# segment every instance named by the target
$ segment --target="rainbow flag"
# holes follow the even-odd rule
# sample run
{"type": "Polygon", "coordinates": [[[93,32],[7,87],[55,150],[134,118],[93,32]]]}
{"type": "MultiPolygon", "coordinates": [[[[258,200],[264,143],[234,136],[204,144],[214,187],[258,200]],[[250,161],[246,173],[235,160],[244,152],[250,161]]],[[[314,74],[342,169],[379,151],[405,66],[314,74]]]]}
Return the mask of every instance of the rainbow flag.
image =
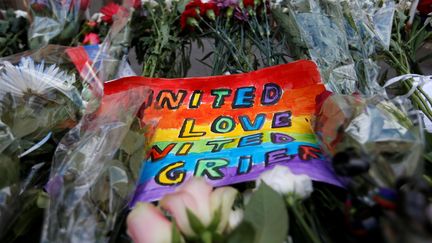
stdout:
{"type": "Polygon", "coordinates": [[[148,155],[142,166],[135,196],[132,205],[138,201],[153,201],[172,191],[193,175],[206,178],[213,186],[220,186],[255,180],[261,172],[278,165],[288,166],[293,173],[306,174],[315,180],[341,186],[340,182],[333,172],[330,164],[323,155],[317,143],[311,124],[311,120],[315,110],[315,97],[326,90],[320,81],[320,76],[316,65],[310,61],[299,61],[293,63],[271,67],[249,73],[223,76],[173,79],[130,77],[110,82],[105,85],[105,93],[108,95],[139,87],[148,89],[139,114],[142,125],[146,127],[146,135],[148,146],[148,155]]]}

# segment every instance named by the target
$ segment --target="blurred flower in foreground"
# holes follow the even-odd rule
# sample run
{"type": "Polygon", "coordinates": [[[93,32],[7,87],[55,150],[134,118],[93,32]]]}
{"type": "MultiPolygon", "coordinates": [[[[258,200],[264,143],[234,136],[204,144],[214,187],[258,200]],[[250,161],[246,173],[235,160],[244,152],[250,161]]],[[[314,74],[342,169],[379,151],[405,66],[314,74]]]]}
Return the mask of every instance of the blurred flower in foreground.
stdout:
{"type": "Polygon", "coordinates": [[[138,243],[168,243],[172,242],[172,226],[171,222],[166,219],[160,210],[153,205],[149,203],[138,203],[131,212],[128,216],[127,221],[127,229],[128,235],[132,238],[133,242],[138,243]]]}
{"type": "Polygon", "coordinates": [[[244,217],[244,211],[241,209],[236,209],[232,211],[229,216],[228,227],[229,230],[233,230],[234,229],[240,224],[244,217]]]}
{"type": "Polygon", "coordinates": [[[257,181],[257,188],[262,182],[262,181],[269,185],[273,189],[282,195],[295,195],[302,199],[309,197],[313,190],[312,182],[310,178],[306,175],[302,174],[298,175],[293,174],[288,167],[282,166],[277,165],[271,170],[262,173],[257,181]]]}
{"type": "Polygon", "coordinates": [[[187,236],[192,237],[199,235],[204,232],[198,232],[190,220],[191,214],[195,216],[200,222],[204,231],[211,225],[217,225],[216,230],[218,233],[222,233],[227,227],[231,209],[237,194],[237,190],[231,187],[224,187],[216,189],[212,192],[212,187],[202,178],[195,178],[195,177],[179,187],[177,191],[164,197],[160,202],[161,207],[169,212],[174,218],[181,232],[187,236]]]}

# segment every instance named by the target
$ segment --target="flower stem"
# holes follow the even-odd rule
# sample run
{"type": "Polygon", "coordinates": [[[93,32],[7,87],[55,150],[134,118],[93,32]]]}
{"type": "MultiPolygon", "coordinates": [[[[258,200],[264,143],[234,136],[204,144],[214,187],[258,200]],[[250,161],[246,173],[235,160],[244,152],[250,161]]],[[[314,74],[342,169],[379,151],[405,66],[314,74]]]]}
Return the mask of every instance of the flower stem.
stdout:
{"type": "Polygon", "coordinates": [[[292,197],[294,196],[290,196],[287,198],[287,202],[294,215],[300,224],[303,228],[306,234],[309,238],[311,240],[310,242],[316,243],[320,243],[320,241],[318,237],[314,233],[306,221],[304,220],[303,215],[300,214],[298,210],[299,203],[296,203],[295,198],[292,197]]]}
{"type": "Polygon", "coordinates": [[[203,242],[204,243],[212,243],[212,236],[211,232],[207,231],[206,231],[202,233],[201,238],[203,242]]]}

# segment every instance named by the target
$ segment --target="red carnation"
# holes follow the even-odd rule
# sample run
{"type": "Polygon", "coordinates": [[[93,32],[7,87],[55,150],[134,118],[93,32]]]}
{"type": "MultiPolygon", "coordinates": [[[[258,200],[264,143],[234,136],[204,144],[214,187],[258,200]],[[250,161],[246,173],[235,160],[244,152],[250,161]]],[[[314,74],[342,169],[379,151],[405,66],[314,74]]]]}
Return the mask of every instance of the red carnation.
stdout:
{"type": "Polygon", "coordinates": [[[198,15],[197,9],[193,8],[188,8],[190,9],[186,9],[182,14],[180,19],[180,23],[182,30],[189,26],[193,26],[191,27],[198,25],[198,24],[197,20],[199,16],[198,15]]]}
{"type": "Polygon", "coordinates": [[[243,0],[243,4],[245,8],[252,7],[250,8],[254,8],[255,4],[255,1],[253,0],[243,0]]]}
{"type": "Polygon", "coordinates": [[[201,5],[204,4],[200,1],[202,0],[194,0],[190,1],[185,7],[185,10],[192,9],[201,8],[201,5]]]}
{"type": "Polygon", "coordinates": [[[119,11],[121,7],[118,4],[111,2],[100,9],[100,12],[103,14],[102,19],[105,22],[109,24],[112,24],[113,20],[113,16],[119,11]]]}
{"type": "Polygon", "coordinates": [[[417,5],[417,10],[423,15],[427,15],[432,12],[432,0],[420,0],[418,7],[417,5]]]}
{"type": "Polygon", "coordinates": [[[219,9],[216,3],[212,2],[208,2],[206,3],[202,3],[200,7],[200,12],[201,16],[207,15],[210,19],[212,19],[216,18],[214,17],[219,15],[219,9]]]}

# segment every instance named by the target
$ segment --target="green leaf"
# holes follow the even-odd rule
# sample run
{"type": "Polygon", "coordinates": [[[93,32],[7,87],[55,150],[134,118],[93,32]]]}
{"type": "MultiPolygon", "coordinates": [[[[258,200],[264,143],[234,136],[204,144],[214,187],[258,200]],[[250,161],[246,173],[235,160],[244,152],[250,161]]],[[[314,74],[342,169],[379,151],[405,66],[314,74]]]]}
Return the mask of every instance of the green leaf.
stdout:
{"type": "Polygon", "coordinates": [[[191,211],[187,208],[186,209],[188,220],[190,224],[192,229],[195,233],[199,235],[205,231],[205,227],[201,222],[197,216],[191,211]]]}
{"type": "Polygon", "coordinates": [[[127,154],[131,155],[132,154],[138,150],[144,148],[145,139],[142,133],[137,132],[133,131],[128,131],[128,132],[122,143],[120,149],[124,150],[127,154]]]}
{"type": "Polygon", "coordinates": [[[238,225],[234,231],[232,231],[228,238],[226,242],[229,243],[249,243],[254,242],[255,232],[254,228],[251,223],[244,221],[238,225]]]}
{"type": "Polygon", "coordinates": [[[213,216],[213,218],[210,224],[207,228],[209,231],[214,232],[215,232],[219,225],[221,219],[222,213],[222,207],[220,206],[215,212],[213,216]]]}
{"type": "Polygon", "coordinates": [[[262,183],[256,192],[252,196],[249,203],[245,206],[245,216],[244,220],[253,226],[256,234],[253,243],[280,243],[285,241],[288,230],[288,215],[283,198],[279,194],[264,183],[262,183]]]}
{"type": "Polygon", "coordinates": [[[0,33],[6,33],[9,27],[9,22],[4,20],[0,20],[0,33]]]}
{"type": "Polygon", "coordinates": [[[182,243],[182,238],[180,233],[177,227],[175,222],[173,222],[172,227],[172,238],[171,242],[174,243],[182,243]]]}
{"type": "Polygon", "coordinates": [[[179,2],[178,0],[177,6],[177,10],[180,14],[181,13],[185,10],[186,5],[189,3],[189,0],[180,0],[179,2]]]}

